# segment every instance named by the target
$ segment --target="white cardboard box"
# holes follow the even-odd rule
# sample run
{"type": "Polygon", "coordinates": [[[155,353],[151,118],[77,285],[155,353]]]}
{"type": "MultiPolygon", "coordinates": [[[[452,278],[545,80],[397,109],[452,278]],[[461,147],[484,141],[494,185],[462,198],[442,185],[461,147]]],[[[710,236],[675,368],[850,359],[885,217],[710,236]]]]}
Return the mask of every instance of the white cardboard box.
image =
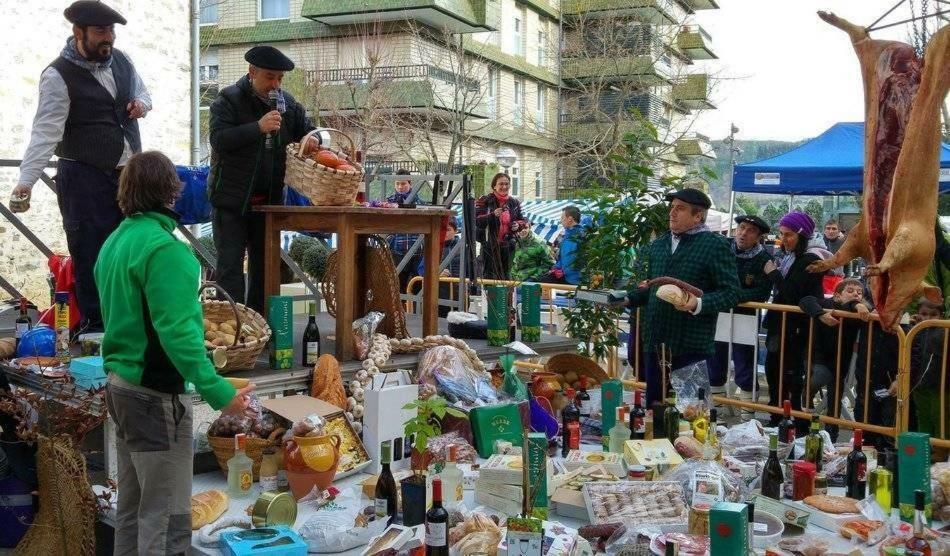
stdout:
{"type": "Polygon", "coordinates": [[[624,478],[627,473],[626,463],[622,454],[612,452],[571,450],[568,455],[565,461],[565,466],[568,471],[572,471],[596,465],[602,465],[606,470],[619,478],[624,478]]]}
{"type": "Polygon", "coordinates": [[[383,441],[391,441],[393,458],[390,467],[393,471],[410,468],[410,457],[404,457],[407,440],[403,438],[404,423],[413,417],[413,411],[402,408],[418,397],[418,387],[412,383],[408,371],[399,370],[392,372],[384,372],[374,375],[364,394],[364,416],[363,423],[364,445],[372,461],[371,467],[366,471],[377,475],[381,470],[380,461],[380,448],[383,441]]]}

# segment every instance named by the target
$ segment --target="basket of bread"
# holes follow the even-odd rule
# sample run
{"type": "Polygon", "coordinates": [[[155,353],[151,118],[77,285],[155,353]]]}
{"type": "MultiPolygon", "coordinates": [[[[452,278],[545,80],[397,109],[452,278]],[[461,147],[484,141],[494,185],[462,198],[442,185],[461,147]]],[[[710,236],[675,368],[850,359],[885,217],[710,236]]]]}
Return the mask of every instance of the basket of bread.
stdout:
{"type": "Polygon", "coordinates": [[[355,161],[355,146],[351,138],[341,131],[330,128],[318,128],[305,135],[299,143],[292,143],[286,147],[286,165],[285,182],[307,198],[316,206],[350,206],[354,205],[360,185],[363,181],[364,173],[362,166],[355,161]],[[340,135],[348,144],[348,150],[331,148],[331,133],[340,135]]]}
{"type": "Polygon", "coordinates": [[[213,282],[206,282],[201,285],[199,293],[202,305],[205,346],[211,355],[220,374],[238,370],[249,370],[254,368],[255,363],[271,336],[271,329],[263,317],[251,308],[235,302],[225,290],[213,282]],[[222,294],[225,300],[209,299],[214,291],[222,294]]]}

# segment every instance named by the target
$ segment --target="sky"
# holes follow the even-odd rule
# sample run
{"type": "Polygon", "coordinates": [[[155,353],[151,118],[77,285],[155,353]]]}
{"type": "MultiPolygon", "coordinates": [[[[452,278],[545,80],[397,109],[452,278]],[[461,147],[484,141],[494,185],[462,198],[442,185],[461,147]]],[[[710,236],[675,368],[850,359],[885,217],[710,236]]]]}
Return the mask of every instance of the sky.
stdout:
{"type": "MultiPolygon", "coordinates": [[[[863,91],[857,59],[845,33],[821,21],[815,13],[819,10],[830,11],[857,24],[869,25],[894,5],[897,0],[719,0],[720,9],[698,11],[696,20],[712,37],[713,51],[720,59],[696,65],[720,77],[711,98],[718,110],[705,111],[694,128],[713,139],[721,139],[728,135],[730,121],[739,128],[738,139],[763,139],[798,140],[816,136],[835,123],[842,121],[863,121],[863,91]]],[[[871,33],[872,38],[910,41],[910,23],[871,33]]],[[[881,23],[901,21],[910,17],[910,8],[906,1],[881,23]]]]}

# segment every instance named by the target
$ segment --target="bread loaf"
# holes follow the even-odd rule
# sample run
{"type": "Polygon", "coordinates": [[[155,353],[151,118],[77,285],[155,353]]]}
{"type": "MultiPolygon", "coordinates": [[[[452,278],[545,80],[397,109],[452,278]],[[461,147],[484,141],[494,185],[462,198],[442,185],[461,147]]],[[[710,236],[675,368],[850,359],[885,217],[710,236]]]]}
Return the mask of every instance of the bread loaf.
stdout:
{"type": "Polygon", "coordinates": [[[679,454],[685,459],[701,457],[703,453],[703,446],[699,441],[692,437],[686,436],[680,436],[675,439],[674,443],[674,447],[679,454]]]}
{"type": "Polygon", "coordinates": [[[339,362],[332,355],[324,354],[319,357],[313,375],[311,390],[311,396],[322,400],[342,409],[347,409],[347,401],[342,379],[339,362]]]}
{"type": "Polygon", "coordinates": [[[677,306],[685,304],[688,298],[687,294],[680,287],[670,284],[666,284],[659,287],[656,292],[657,297],[662,300],[677,306]]]}
{"type": "Polygon", "coordinates": [[[196,530],[215,521],[228,510],[229,502],[228,494],[220,490],[211,490],[192,495],[191,502],[192,529],[196,530]]]}

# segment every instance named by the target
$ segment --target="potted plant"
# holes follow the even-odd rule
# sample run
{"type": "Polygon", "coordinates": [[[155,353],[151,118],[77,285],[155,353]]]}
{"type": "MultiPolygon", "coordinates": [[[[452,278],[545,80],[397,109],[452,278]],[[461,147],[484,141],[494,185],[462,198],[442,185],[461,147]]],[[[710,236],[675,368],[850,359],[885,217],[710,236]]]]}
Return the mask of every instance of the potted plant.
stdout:
{"type": "Polygon", "coordinates": [[[402,407],[407,410],[415,410],[415,415],[404,423],[404,439],[413,438],[411,466],[413,473],[410,477],[401,481],[403,508],[403,524],[408,527],[423,523],[425,518],[426,500],[426,480],[425,473],[433,457],[427,450],[428,440],[442,434],[441,419],[448,415],[464,419],[465,413],[448,405],[445,399],[437,395],[433,386],[420,383],[418,398],[402,407]]]}

